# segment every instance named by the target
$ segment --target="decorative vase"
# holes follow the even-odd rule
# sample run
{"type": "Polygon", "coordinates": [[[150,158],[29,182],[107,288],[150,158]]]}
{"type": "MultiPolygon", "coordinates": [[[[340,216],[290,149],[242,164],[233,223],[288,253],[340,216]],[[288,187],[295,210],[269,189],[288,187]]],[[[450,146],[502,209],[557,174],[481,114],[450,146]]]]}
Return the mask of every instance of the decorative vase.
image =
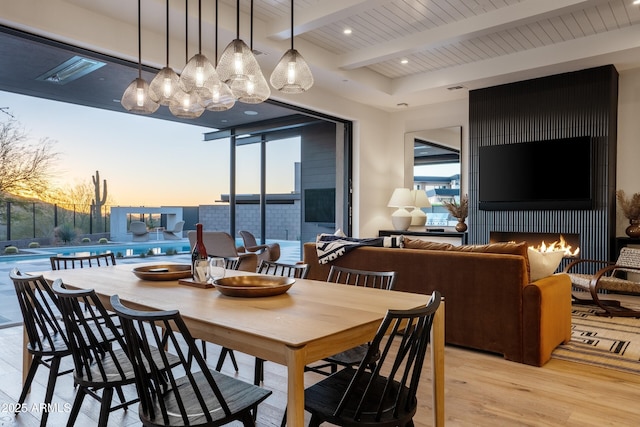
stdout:
{"type": "Polygon", "coordinates": [[[629,220],[630,224],[625,231],[628,236],[632,238],[640,238],[640,219],[631,219],[630,222],[629,220]]]}
{"type": "Polygon", "coordinates": [[[467,230],[467,226],[465,222],[465,218],[458,218],[458,222],[455,226],[455,230],[459,232],[464,232],[467,230]]]}

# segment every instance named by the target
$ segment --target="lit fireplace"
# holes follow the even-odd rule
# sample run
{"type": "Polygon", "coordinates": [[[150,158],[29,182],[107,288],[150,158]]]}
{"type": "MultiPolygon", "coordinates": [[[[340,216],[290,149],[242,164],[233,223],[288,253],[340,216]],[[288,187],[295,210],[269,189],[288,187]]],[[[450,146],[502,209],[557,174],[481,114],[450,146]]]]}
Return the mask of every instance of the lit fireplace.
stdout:
{"type": "Polygon", "coordinates": [[[490,242],[507,242],[511,241],[520,242],[524,241],[530,247],[541,252],[564,250],[566,258],[578,258],[580,251],[580,235],[568,233],[535,233],[513,232],[500,232],[490,231],[490,242]]]}

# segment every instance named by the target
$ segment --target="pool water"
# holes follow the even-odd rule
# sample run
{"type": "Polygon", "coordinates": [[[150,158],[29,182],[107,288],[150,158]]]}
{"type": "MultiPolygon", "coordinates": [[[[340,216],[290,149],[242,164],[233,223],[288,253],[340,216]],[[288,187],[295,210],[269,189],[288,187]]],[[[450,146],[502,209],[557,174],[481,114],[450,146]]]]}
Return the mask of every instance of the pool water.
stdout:
{"type": "MultiPolygon", "coordinates": [[[[20,260],[27,260],[47,258],[54,255],[61,256],[77,256],[107,253],[113,253],[118,257],[131,257],[143,255],[152,255],[166,254],[167,250],[172,250],[178,253],[189,253],[190,249],[189,240],[185,240],[116,243],[112,244],[88,245],[61,247],[53,247],[33,249],[22,249],[20,254],[14,255],[4,255],[0,256],[0,263],[7,262],[14,262],[20,260]]],[[[293,248],[299,248],[300,241],[278,241],[283,249],[296,250],[293,248]]],[[[236,245],[238,246],[242,245],[242,240],[237,238],[236,245]]]]}

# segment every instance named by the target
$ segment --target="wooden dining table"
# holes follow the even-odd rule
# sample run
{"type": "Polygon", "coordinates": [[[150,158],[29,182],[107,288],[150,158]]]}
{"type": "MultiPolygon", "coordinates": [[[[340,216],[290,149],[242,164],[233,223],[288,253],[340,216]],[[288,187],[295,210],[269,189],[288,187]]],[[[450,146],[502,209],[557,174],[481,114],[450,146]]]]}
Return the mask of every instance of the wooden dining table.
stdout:
{"type": "MultiPolygon", "coordinates": [[[[177,280],[165,281],[140,280],[132,272],[132,268],[141,264],[82,269],[49,271],[41,273],[48,282],[60,278],[68,288],[94,289],[106,307],[110,308],[109,298],[116,293],[127,307],[145,310],[179,310],[193,336],[216,344],[283,365],[287,367],[287,423],[291,426],[302,426],[304,422],[304,366],[366,342],[374,336],[388,309],[410,309],[426,305],[429,295],[373,289],[302,279],[298,279],[285,294],[258,298],[227,297],[214,288],[202,288],[180,284],[177,280]]],[[[444,305],[442,304],[434,319],[431,348],[433,388],[433,425],[444,426],[444,305]]],[[[28,371],[30,357],[25,350],[24,373],[28,371]]],[[[227,270],[227,275],[250,275],[251,273],[227,270]]]]}

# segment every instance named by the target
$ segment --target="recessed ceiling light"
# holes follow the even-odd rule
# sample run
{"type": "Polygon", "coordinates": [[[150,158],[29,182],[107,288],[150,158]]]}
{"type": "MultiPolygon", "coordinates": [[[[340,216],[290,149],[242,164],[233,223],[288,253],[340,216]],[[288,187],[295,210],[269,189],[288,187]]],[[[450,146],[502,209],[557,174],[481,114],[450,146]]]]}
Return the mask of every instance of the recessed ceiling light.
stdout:
{"type": "Polygon", "coordinates": [[[246,115],[253,116],[258,115],[258,112],[252,110],[248,110],[243,113],[246,115]]]}
{"type": "Polygon", "coordinates": [[[346,28],[343,30],[343,34],[348,35],[352,34],[352,29],[348,28],[346,28]]]}
{"type": "Polygon", "coordinates": [[[397,107],[400,107],[405,108],[409,106],[408,103],[401,102],[403,103],[399,103],[398,102],[397,107]]]}
{"type": "Polygon", "coordinates": [[[404,65],[404,64],[408,64],[409,60],[408,62],[408,59],[403,59],[399,62],[404,65]]]}
{"type": "Polygon", "coordinates": [[[456,90],[460,90],[465,88],[466,87],[459,85],[455,85],[457,86],[453,86],[446,88],[451,91],[456,90]]]}

